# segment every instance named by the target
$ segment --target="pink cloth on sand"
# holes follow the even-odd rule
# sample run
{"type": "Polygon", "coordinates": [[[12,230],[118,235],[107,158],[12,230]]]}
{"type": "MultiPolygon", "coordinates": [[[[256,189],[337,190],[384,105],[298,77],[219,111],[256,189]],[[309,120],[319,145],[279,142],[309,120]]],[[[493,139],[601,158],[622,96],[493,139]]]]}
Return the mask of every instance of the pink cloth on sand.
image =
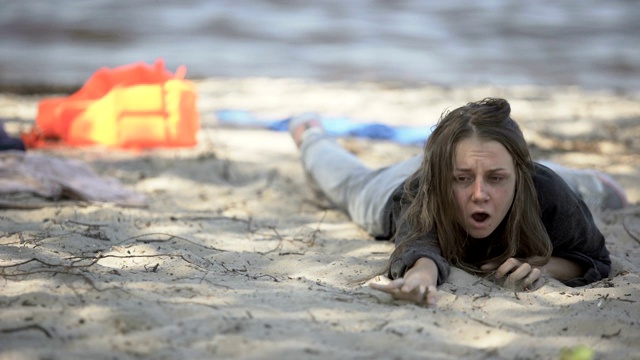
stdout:
{"type": "Polygon", "coordinates": [[[77,160],[59,158],[44,154],[16,151],[1,151],[0,156],[0,196],[21,193],[29,193],[50,199],[67,198],[91,202],[105,202],[124,206],[143,207],[147,205],[147,200],[144,195],[125,188],[121,183],[114,179],[100,177],[85,164],[77,160]]]}

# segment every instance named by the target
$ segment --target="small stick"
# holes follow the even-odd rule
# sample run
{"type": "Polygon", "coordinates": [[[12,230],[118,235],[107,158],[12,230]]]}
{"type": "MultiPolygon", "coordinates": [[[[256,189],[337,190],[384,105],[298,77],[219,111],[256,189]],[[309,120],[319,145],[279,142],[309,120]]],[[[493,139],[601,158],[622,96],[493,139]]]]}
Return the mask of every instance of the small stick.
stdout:
{"type": "Polygon", "coordinates": [[[29,324],[31,325],[26,325],[21,327],[5,329],[0,330],[0,332],[5,333],[11,333],[30,330],[38,330],[44,333],[48,338],[52,338],[51,334],[47,329],[42,326],[38,324],[29,324]]]}

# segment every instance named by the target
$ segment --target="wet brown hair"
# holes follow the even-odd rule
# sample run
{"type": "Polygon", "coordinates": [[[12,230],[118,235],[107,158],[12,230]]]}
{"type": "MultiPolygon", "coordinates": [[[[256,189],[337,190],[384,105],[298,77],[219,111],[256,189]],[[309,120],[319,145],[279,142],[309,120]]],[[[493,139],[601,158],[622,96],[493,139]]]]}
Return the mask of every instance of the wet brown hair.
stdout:
{"type": "Polygon", "coordinates": [[[405,196],[409,197],[410,204],[404,215],[404,220],[410,222],[413,237],[436,231],[443,257],[453,265],[472,272],[479,272],[479,266],[488,262],[502,262],[511,257],[524,258],[534,256],[541,257],[536,261],[529,262],[533,265],[542,265],[549,261],[552,248],[551,242],[541,220],[541,212],[531,176],[534,168],[527,144],[518,125],[510,116],[511,110],[510,105],[506,100],[497,98],[487,98],[480,101],[473,102],[449,112],[444,113],[424,147],[424,158],[420,167],[405,184],[405,196]],[[513,159],[516,176],[515,194],[511,209],[507,214],[504,236],[487,245],[485,257],[480,263],[470,263],[466,258],[466,245],[469,235],[456,221],[456,205],[453,190],[453,174],[456,149],[460,141],[472,137],[488,141],[496,141],[504,146],[513,159]],[[419,182],[417,192],[411,189],[411,183],[419,182]]]}

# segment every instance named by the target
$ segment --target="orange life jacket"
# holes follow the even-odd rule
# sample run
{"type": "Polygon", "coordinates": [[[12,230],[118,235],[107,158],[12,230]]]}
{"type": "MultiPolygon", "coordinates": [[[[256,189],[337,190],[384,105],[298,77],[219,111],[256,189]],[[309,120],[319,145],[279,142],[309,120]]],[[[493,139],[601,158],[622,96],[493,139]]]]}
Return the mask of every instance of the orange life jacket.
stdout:
{"type": "Polygon", "coordinates": [[[200,126],[197,108],[197,94],[194,84],[184,79],[186,68],[180,65],[175,75],[166,70],[162,60],[157,60],[153,66],[142,63],[127,65],[111,69],[106,67],[98,69],[77,92],[67,97],[46,98],[40,101],[34,128],[29,133],[21,134],[27,148],[36,148],[57,144],[73,146],[96,145],[125,148],[171,147],[194,146],[197,141],[196,137],[200,126]]]}

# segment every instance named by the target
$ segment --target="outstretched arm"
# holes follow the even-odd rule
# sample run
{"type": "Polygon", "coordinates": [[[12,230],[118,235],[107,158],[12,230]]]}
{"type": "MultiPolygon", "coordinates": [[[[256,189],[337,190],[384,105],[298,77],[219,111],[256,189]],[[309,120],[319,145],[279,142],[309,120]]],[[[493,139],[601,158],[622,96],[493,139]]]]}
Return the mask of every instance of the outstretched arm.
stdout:
{"type": "Polygon", "coordinates": [[[411,301],[421,305],[432,306],[436,305],[437,299],[436,288],[438,276],[438,268],[433,260],[426,258],[420,258],[415,263],[405,274],[402,278],[396,279],[385,285],[374,283],[370,285],[372,288],[392,295],[395,299],[411,301]]]}

